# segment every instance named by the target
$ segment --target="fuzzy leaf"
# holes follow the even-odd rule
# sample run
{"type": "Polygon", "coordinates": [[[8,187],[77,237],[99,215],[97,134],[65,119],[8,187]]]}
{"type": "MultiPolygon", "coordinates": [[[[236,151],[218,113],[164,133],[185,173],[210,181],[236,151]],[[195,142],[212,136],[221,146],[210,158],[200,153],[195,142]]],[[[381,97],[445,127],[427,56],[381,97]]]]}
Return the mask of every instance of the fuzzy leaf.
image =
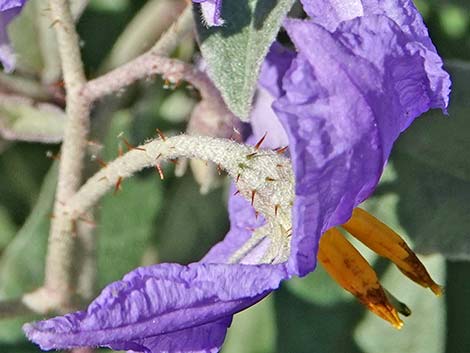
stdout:
{"type": "Polygon", "coordinates": [[[416,251],[423,253],[431,253],[438,252],[450,259],[470,259],[470,239],[469,235],[470,221],[468,214],[470,214],[470,163],[470,141],[468,134],[470,123],[468,117],[470,113],[470,90],[468,84],[470,77],[470,63],[453,63],[447,65],[453,80],[453,90],[448,118],[434,112],[417,120],[400,140],[392,157],[393,165],[397,175],[396,180],[388,186],[383,186],[378,190],[397,193],[399,201],[396,211],[400,223],[414,242],[416,251]]]}
{"type": "Polygon", "coordinates": [[[66,119],[65,113],[59,107],[46,103],[41,103],[37,104],[32,100],[18,96],[0,95],[0,135],[4,138],[10,140],[17,140],[33,142],[52,143],[59,143],[62,139],[64,126],[66,119]]]}
{"type": "Polygon", "coordinates": [[[243,120],[247,120],[251,109],[252,99],[256,87],[260,66],[270,46],[279,30],[282,21],[293,4],[295,0],[254,0],[236,1],[223,1],[222,16],[225,22],[221,27],[207,27],[199,20],[201,16],[198,12],[196,16],[197,28],[202,54],[208,66],[208,72],[211,78],[219,89],[227,105],[232,112],[243,120]]]}

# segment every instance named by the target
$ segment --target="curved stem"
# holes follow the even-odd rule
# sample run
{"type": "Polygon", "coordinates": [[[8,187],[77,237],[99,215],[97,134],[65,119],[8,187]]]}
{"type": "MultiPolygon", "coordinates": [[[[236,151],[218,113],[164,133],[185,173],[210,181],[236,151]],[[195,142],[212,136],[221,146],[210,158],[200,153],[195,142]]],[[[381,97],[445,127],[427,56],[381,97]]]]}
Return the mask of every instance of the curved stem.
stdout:
{"type": "Polygon", "coordinates": [[[66,204],[64,210],[68,219],[77,219],[88,210],[109,190],[121,184],[124,179],[145,168],[158,165],[164,161],[182,157],[199,159],[213,162],[226,170],[231,177],[237,181],[237,185],[242,195],[253,203],[253,207],[267,218],[289,218],[286,222],[290,222],[290,206],[293,199],[293,178],[291,165],[289,160],[273,151],[265,150],[259,151],[254,147],[243,145],[227,139],[197,136],[180,135],[165,139],[157,139],[135,148],[110,163],[87,181],[82,187],[66,204]]]}
{"type": "Polygon", "coordinates": [[[179,61],[167,57],[176,47],[182,37],[189,33],[193,28],[193,20],[192,7],[188,5],[176,22],[164,33],[160,39],[150,50],[124,65],[102,76],[90,81],[86,86],[83,93],[88,97],[90,101],[94,101],[100,98],[123,89],[138,80],[150,77],[152,75],[180,71],[188,72],[190,66],[179,61]],[[175,70],[176,65],[179,69],[175,70]]]}

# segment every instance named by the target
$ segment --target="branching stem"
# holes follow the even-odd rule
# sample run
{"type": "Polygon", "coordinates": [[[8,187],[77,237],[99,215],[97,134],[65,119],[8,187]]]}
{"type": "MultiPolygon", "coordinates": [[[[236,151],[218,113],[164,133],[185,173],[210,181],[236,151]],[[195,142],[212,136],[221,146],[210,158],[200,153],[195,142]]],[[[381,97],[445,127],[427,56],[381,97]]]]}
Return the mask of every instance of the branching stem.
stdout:
{"type": "Polygon", "coordinates": [[[58,306],[67,307],[69,303],[73,284],[72,269],[74,240],[70,231],[71,227],[70,221],[61,216],[63,203],[75,193],[81,184],[84,157],[89,126],[90,103],[81,92],[86,83],[85,75],[80,53],[79,38],[75,28],[73,17],[67,0],[49,0],[52,24],[56,32],[65,86],[67,94],[66,105],[66,110],[68,118],[65,128],[60,160],[59,175],[54,212],[57,216],[52,220],[48,251],[46,259],[45,280],[44,286],[53,293],[58,306]]]}
{"type": "Polygon", "coordinates": [[[152,75],[163,74],[166,79],[175,82],[182,80],[186,80],[200,90],[202,94],[210,95],[215,93],[219,94],[215,87],[205,74],[195,69],[190,65],[175,59],[171,59],[167,57],[176,47],[180,40],[193,29],[193,18],[191,6],[188,5],[176,22],[164,33],[160,39],[150,50],[124,65],[102,76],[88,82],[84,90],[84,94],[92,101],[96,100],[125,88],[136,81],[142,79],[152,77],[152,75]]]}

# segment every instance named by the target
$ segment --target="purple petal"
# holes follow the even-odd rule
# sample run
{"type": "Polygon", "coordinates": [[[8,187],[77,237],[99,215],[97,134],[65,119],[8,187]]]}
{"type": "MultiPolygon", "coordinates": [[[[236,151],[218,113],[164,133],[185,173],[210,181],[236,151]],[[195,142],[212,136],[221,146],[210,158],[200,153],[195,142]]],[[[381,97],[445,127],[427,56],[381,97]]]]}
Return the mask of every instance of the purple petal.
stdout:
{"type": "MultiPolygon", "coordinates": [[[[263,225],[266,221],[261,217],[256,217],[255,211],[251,205],[246,199],[239,195],[234,195],[236,188],[232,185],[230,192],[230,196],[228,205],[228,209],[230,218],[230,229],[224,239],[213,247],[211,249],[201,261],[207,263],[227,263],[231,255],[233,254],[251,237],[253,230],[263,225]]],[[[242,260],[242,263],[249,264],[253,263],[257,258],[262,257],[255,254],[246,259],[242,260]]]]}
{"type": "Polygon", "coordinates": [[[263,64],[261,70],[259,80],[259,84],[267,90],[275,99],[281,96],[285,93],[282,87],[282,79],[289,68],[296,54],[276,41],[272,44],[263,64]]]}
{"type": "Polygon", "coordinates": [[[23,5],[25,4],[26,0],[4,0],[0,2],[0,61],[2,62],[5,72],[12,72],[15,66],[16,61],[14,53],[11,47],[9,42],[8,31],[7,31],[9,23],[19,14],[23,5]]]}
{"type": "Polygon", "coordinates": [[[141,352],[158,353],[165,353],[169,352],[180,353],[218,353],[224,341],[227,329],[231,323],[231,317],[211,323],[188,329],[172,333],[140,339],[131,342],[117,343],[110,344],[110,348],[117,350],[129,350],[141,352]]]}
{"type": "Polygon", "coordinates": [[[220,26],[224,24],[221,14],[222,0],[193,0],[193,2],[201,4],[201,9],[202,13],[205,23],[209,26],[220,26]]]}
{"type": "Polygon", "coordinates": [[[274,109],[278,114],[288,133],[296,178],[296,197],[293,213],[294,236],[292,242],[292,256],[289,261],[289,272],[305,274],[314,269],[315,257],[314,250],[322,233],[331,227],[345,222],[350,216],[353,208],[370,195],[377,183],[393,143],[400,133],[421,113],[435,107],[446,108],[448,90],[443,88],[449,85],[448,75],[441,69],[440,62],[429,61],[424,48],[409,39],[394,22],[383,16],[369,16],[342,23],[336,32],[331,33],[310,21],[288,21],[285,27],[300,53],[284,78],[283,87],[286,93],[274,105],[274,109]],[[438,73],[441,85],[433,85],[429,73],[438,73]]]}
{"type": "MultiPolygon", "coordinates": [[[[432,98],[432,106],[444,109],[448,104],[448,99],[450,91],[450,81],[447,74],[442,69],[442,61],[437,52],[430,38],[426,27],[421,16],[415,6],[412,0],[351,0],[347,1],[333,0],[302,0],[303,6],[307,13],[311,16],[315,23],[319,24],[326,28],[331,32],[335,30],[341,22],[346,21],[361,16],[365,17],[378,15],[382,15],[387,17],[394,21],[400,28],[404,37],[425,60],[426,71],[429,81],[429,85],[431,90],[438,93],[432,98]]],[[[362,56],[367,56],[368,52],[364,52],[362,56]]],[[[359,45],[357,49],[362,48],[359,45]]]]}
{"type": "Polygon", "coordinates": [[[108,346],[114,344],[132,344],[144,338],[167,334],[204,325],[222,319],[230,319],[231,315],[255,303],[268,293],[278,287],[281,280],[288,277],[283,266],[261,265],[237,265],[197,263],[187,266],[172,264],[163,264],[137,269],[131,272],[121,280],[106,287],[100,295],[90,305],[87,311],[74,313],[31,324],[25,324],[24,330],[29,339],[40,345],[42,349],[64,349],[76,346],[108,346]]]}

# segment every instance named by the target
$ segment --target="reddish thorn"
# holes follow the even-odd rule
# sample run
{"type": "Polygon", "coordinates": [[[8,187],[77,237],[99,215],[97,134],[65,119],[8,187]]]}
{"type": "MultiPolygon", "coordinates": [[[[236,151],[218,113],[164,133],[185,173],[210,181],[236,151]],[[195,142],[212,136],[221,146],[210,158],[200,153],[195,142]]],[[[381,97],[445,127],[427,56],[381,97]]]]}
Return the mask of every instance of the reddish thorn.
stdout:
{"type": "Polygon", "coordinates": [[[103,160],[98,157],[95,157],[95,159],[97,162],[102,168],[106,168],[107,167],[107,163],[103,161],[103,160]]]}
{"type": "Polygon", "coordinates": [[[273,182],[277,180],[275,179],[270,177],[266,177],[265,180],[268,182],[273,182]]]}
{"type": "Polygon", "coordinates": [[[164,141],[166,141],[166,137],[162,132],[161,130],[157,128],[156,131],[160,138],[164,141]]]}
{"type": "Polygon", "coordinates": [[[119,177],[115,185],[114,194],[115,194],[119,191],[121,190],[122,177],[119,177]]]}
{"type": "Polygon", "coordinates": [[[241,192],[238,190],[237,189],[233,195],[234,196],[235,196],[241,192]]]}
{"type": "Polygon", "coordinates": [[[158,162],[155,166],[156,170],[159,175],[161,180],[164,180],[164,176],[163,171],[159,163],[158,162]]]}
{"type": "Polygon", "coordinates": [[[273,151],[276,151],[277,154],[282,154],[287,150],[289,146],[285,146],[281,148],[277,148],[273,151]]]}
{"type": "Polygon", "coordinates": [[[94,221],[90,220],[87,219],[83,217],[79,217],[79,220],[93,227],[96,227],[96,223],[94,221]]]}
{"type": "Polygon", "coordinates": [[[49,219],[54,219],[55,217],[54,213],[50,213],[49,215],[49,219]]]}
{"type": "Polygon", "coordinates": [[[65,82],[62,80],[60,80],[56,82],[52,85],[59,88],[64,88],[65,86],[65,82]]]}
{"type": "Polygon", "coordinates": [[[122,157],[123,154],[123,150],[121,145],[119,145],[118,150],[118,156],[121,157],[122,157]]]}
{"type": "Polygon", "coordinates": [[[257,221],[259,214],[259,212],[257,211],[255,211],[255,218],[257,221]]]}
{"type": "Polygon", "coordinates": [[[276,167],[281,168],[283,168],[283,165],[281,164],[277,164],[276,167]]]}
{"type": "Polygon", "coordinates": [[[238,183],[241,175],[239,173],[236,178],[236,182],[238,183]]]}
{"type": "Polygon", "coordinates": [[[256,144],[254,147],[256,151],[257,150],[258,150],[264,141],[267,135],[267,132],[265,132],[265,133],[262,137],[256,144]]]}
{"type": "Polygon", "coordinates": [[[161,153],[154,159],[157,160],[162,156],[162,153],[161,153]]]}
{"type": "Polygon", "coordinates": [[[143,148],[134,146],[135,145],[130,144],[127,140],[128,139],[123,138],[123,141],[126,146],[128,150],[128,151],[136,149],[136,150],[145,151],[147,151],[143,148]]]}
{"type": "Polygon", "coordinates": [[[254,200],[256,192],[256,190],[252,190],[251,195],[251,204],[253,207],[254,203],[254,200]]]}
{"type": "Polygon", "coordinates": [[[178,160],[176,159],[169,159],[168,161],[174,164],[175,165],[179,164],[178,163],[178,160]]]}
{"type": "Polygon", "coordinates": [[[275,206],[274,212],[275,210],[275,216],[279,215],[278,214],[278,211],[280,206],[281,205],[277,204],[275,206]]]}
{"type": "Polygon", "coordinates": [[[245,227],[245,229],[249,231],[254,232],[256,229],[252,227],[245,227]]]}
{"type": "Polygon", "coordinates": [[[217,164],[217,170],[219,177],[222,173],[222,168],[220,164],[217,164]]]}
{"type": "Polygon", "coordinates": [[[257,152],[254,152],[245,156],[247,157],[245,158],[249,159],[253,158],[256,154],[257,156],[257,152]]]}

